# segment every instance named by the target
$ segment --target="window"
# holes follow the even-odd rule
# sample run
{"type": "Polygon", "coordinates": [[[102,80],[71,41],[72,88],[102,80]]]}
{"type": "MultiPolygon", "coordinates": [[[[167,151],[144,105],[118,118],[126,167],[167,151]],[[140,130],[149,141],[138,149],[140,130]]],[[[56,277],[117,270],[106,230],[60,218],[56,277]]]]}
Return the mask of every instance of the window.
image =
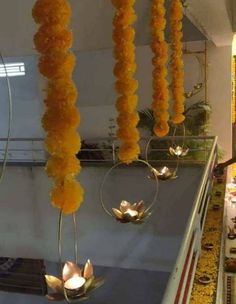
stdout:
{"type": "Polygon", "coordinates": [[[8,77],[20,76],[24,76],[25,74],[25,64],[23,63],[6,63],[4,67],[4,64],[0,64],[0,77],[6,77],[6,73],[8,77]]]}

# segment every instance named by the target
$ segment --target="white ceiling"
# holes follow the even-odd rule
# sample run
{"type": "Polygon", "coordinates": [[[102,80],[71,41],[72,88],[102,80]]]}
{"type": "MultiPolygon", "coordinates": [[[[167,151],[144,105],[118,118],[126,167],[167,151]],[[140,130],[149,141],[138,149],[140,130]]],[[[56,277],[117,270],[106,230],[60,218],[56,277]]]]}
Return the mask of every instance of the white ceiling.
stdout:
{"type": "MultiPolygon", "coordinates": [[[[110,0],[70,0],[73,11],[73,16],[72,27],[75,35],[75,41],[74,46],[75,50],[87,51],[97,49],[111,48],[113,44],[112,41],[112,19],[114,14],[114,10],[110,0]]],[[[5,56],[16,56],[27,55],[35,53],[33,46],[33,36],[36,31],[36,26],[31,16],[31,10],[35,0],[0,0],[1,7],[0,14],[0,49],[5,56]]],[[[148,44],[150,36],[149,29],[150,0],[136,0],[136,10],[139,18],[136,26],[137,30],[136,45],[143,45],[148,44]]],[[[205,37],[187,20],[185,20],[185,32],[186,40],[201,40],[205,37]]]]}
{"type": "Polygon", "coordinates": [[[233,30],[233,21],[235,17],[233,7],[236,1],[234,0],[189,0],[189,6],[186,14],[195,25],[206,35],[208,39],[215,43],[216,46],[224,46],[232,44],[233,30]]]}
{"type": "MultiPolygon", "coordinates": [[[[97,49],[111,48],[113,44],[112,41],[112,19],[114,14],[114,10],[110,0],[70,0],[73,11],[73,17],[72,26],[75,36],[74,48],[81,51],[85,51],[97,49]]],[[[31,10],[35,0],[0,0],[0,50],[6,56],[29,55],[35,53],[33,45],[33,36],[36,31],[36,26],[31,16],[31,10]]],[[[229,44],[232,34],[230,22],[226,7],[225,0],[189,0],[191,5],[188,10],[188,14],[197,26],[201,28],[202,32],[218,45],[229,44]]],[[[137,23],[137,37],[136,41],[137,45],[143,45],[148,44],[150,35],[149,28],[150,0],[136,0],[136,8],[139,19],[137,23]]],[[[202,40],[204,38],[194,26],[185,18],[184,27],[186,40],[202,40]]]]}

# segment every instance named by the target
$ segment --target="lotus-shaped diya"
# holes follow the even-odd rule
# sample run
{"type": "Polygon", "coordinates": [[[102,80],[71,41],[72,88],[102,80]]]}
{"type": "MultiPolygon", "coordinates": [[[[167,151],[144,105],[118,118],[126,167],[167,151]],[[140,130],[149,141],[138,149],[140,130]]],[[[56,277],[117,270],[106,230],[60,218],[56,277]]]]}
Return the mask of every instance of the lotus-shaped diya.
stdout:
{"type": "Polygon", "coordinates": [[[150,215],[150,213],[148,209],[145,209],[145,206],[143,201],[141,201],[137,203],[131,204],[130,202],[123,200],[120,205],[120,209],[112,208],[113,214],[115,215],[116,219],[122,223],[127,223],[131,222],[136,224],[143,223],[144,219],[150,215]]]}
{"type": "Polygon", "coordinates": [[[169,151],[172,156],[183,157],[187,155],[189,151],[189,148],[185,147],[177,146],[174,148],[175,147],[171,147],[170,146],[169,151]]]}
{"type": "Polygon", "coordinates": [[[103,278],[95,278],[92,265],[89,259],[82,270],[74,263],[69,261],[66,262],[63,268],[62,275],[62,280],[61,278],[49,275],[45,275],[46,282],[48,287],[53,290],[53,293],[47,295],[47,299],[54,301],[58,301],[66,299],[67,300],[76,301],[87,299],[90,292],[95,289],[101,286],[104,282],[103,278]]]}
{"type": "Polygon", "coordinates": [[[160,180],[164,180],[163,181],[170,179],[174,179],[177,178],[176,171],[176,170],[173,171],[168,168],[169,167],[164,166],[164,167],[159,169],[153,168],[152,169],[152,175],[147,177],[150,178],[155,179],[156,177],[160,180]]]}

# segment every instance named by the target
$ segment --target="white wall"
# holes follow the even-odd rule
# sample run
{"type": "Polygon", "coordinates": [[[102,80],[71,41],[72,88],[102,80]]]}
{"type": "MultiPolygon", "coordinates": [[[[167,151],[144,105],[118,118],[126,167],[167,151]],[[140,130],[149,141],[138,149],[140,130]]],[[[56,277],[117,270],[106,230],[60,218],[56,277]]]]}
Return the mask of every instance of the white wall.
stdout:
{"type": "Polygon", "coordinates": [[[215,47],[213,44],[209,43],[208,48],[209,55],[208,60],[209,64],[208,79],[209,90],[208,95],[209,100],[213,110],[212,112],[211,121],[210,128],[211,126],[211,133],[219,136],[219,143],[225,152],[225,160],[230,158],[232,154],[232,131],[231,108],[232,81],[231,74],[231,47],[215,47]]]}

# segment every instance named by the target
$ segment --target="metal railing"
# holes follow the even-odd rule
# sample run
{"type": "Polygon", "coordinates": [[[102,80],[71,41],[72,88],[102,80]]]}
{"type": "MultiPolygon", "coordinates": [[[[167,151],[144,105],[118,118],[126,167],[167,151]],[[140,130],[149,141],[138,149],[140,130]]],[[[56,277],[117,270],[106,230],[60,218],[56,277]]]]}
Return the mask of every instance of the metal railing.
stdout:
{"type": "MultiPolygon", "coordinates": [[[[48,157],[46,150],[45,152],[44,139],[42,138],[12,138],[9,145],[8,158],[8,164],[19,165],[44,165],[48,157]]],[[[106,138],[95,138],[89,139],[83,142],[81,150],[78,156],[82,162],[87,163],[104,165],[118,162],[117,153],[120,142],[115,138],[106,138]]],[[[173,158],[168,156],[168,145],[173,141],[173,137],[166,137],[162,138],[157,138],[153,139],[153,144],[150,146],[149,153],[154,155],[154,157],[150,157],[150,161],[156,163],[165,161],[165,162],[169,163],[173,162],[173,158]]],[[[202,152],[204,157],[200,161],[204,164],[208,158],[211,147],[207,146],[207,142],[213,141],[214,137],[210,136],[186,136],[185,141],[187,146],[189,141],[194,142],[192,141],[198,142],[202,141],[202,146],[196,148],[194,147],[190,148],[190,153],[198,153],[202,152]]],[[[0,162],[2,161],[4,154],[6,142],[7,138],[0,138],[0,162]]],[[[141,150],[141,158],[145,159],[145,148],[149,138],[143,138],[140,140],[141,150]]],[[[187,164],[195,162],[195,158],[186,158],[180,161],[187,164]]],[[[180,136],[176,136],[175,141],[180,141],[184,138],[180,136]]]]}
{"type": "MultiPolygon", "coordinates": [[[[183,272],[184,267],[188,253],[188,248],[189,248],[193,233],[195,233],[197,240],[195,250],[195,254],[199,254],[200,249],[200,245],[202,230],[200,226],[200,222],[199,209],[202,203],[202,200],[204,195],[204,191],[208,181],[212,176],[213,162],[215,162],[217,153],[217,137],[215,137],[212,146],[211,151],[206,164],[200,185],[187,223],[185,232],[178,255],[175,265],[169,279],[162,302],[162,304],[177,304],[182,302],[176,300],[177,293],[180,282],[180,279],[183,272]]],[[[194,278],[195,269],[192,270],[192,275],[194,278]]],[[[189,288],[189,297],[191,292],[191,288],[189,288]]],[[[181,292],[184,293],[184,285],[181,292]]],[[[205,203],[208,204],[208,201],[205,203]]]]}

